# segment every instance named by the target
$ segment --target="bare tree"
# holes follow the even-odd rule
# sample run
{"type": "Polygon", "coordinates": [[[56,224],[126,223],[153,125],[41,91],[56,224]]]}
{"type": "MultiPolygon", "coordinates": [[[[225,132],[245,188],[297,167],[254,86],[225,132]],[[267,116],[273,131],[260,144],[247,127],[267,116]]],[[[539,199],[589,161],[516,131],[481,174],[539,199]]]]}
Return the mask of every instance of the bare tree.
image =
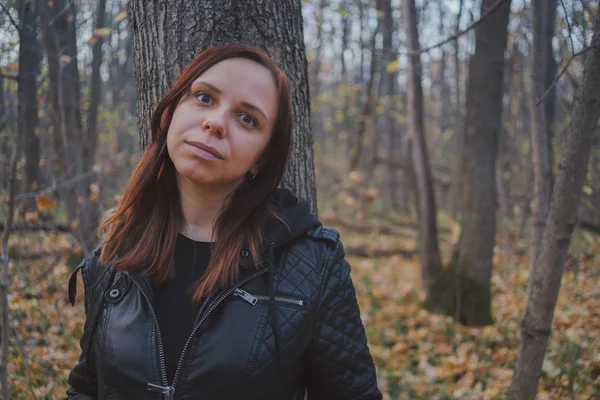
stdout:
{"type": "MultiPolygon", "coordinates": [[[[460,61],[460,54],[459,37],[456,37],[453,43],[454,47],[454,71],[455,93],[455,101],[453,118],[454,134],[454,157],[452,177],[452,181],[449,192],[448,210],[453,217],[456,217],[458,211],[464,168],[463,162],[464,158],[464,150],[465,132],[463,124],[461,96],[460,73],[461,62],[460,61]]],[[[459,7],[455,28],[456,33],[460,30],[460,25],[462,14],[464,0],[459,0],[459,7]]]]}
{"type": "Polygon", "coordinates": [[[243,43],[261,47],[278,56],[281,66],[288,74],[291,80],[294,132],[291,158],[283,184],[291,189],[303,200],[309,200],[316,212],[316,192],[310,118],[307,66],[304,43],[300,0],[269,0],[258,2],[232,2],[186,1],[176,8],[157,0],[130,0],[128,7],[132,26],[138,101],[138,121],[142,145],[146,144],[150,116],[162,94],[184,66],[203,49],[214,45],[230,43],[243,43]]]}
{"type": "Polygon", "coordinates": [[[530,270],[533,271],[536,262],[547,217],[549,211],[553,177],[551,159],[552,151],[550,129],[548,117],[548,105],[544,102],[537,104],[545,91],[548,78],[548,61],[553,61],[551,44],[554,33],[554,24],[550,25],[547,21],[554,21],[556,10],[556,0],[532,0],[531,4],[533,36],[530,98],[532,149],[534,176],[534,203],[530,263],[530,270]]]}
{"type": "Polygon", "coordinates": [[[412,168],[414,172],[417,190],[417,206],[419,222],[420,255],[422,280],[427,289],[431,290],[433,283],[440,277],[442,270],[437,234],[436,207],[425,136],[423,114],[423,92],[421,80],[422,68],[419,50],[419,43],[417,23],[417,14],[415,0],[402,0],[402,14],[406,34],[407,46],[410,52],[407,68],[407,109],[408,129],[407,134],[412,138],[411,154],[412,168]]]}
{"type": "MultiPolygon", "coordinates": [[[[9,279],[8,273],[9,267],[9,245],[8,241],[10,236],[15,212],[15,200],[17,181],[17,164],[20,158],[22,146],[33,132],[37,124],[37,102],[35,89],[37,75],[35,47],[37,38],[35,26],[36,9],[34,0],[18,0],[17,7],[20,21],[19,25],[13,21],[18,32],[20,41],[19,48],[19,72],[17,78],[18,91],[17,102],[17,128],[14,138],[14,146],[8,172],[8,186],[7,207],[2,238],[2,261],[0,283],[1,338],[2,342],[0,358],[0,382],[2,386],[2,398],[9,400],[10,394],[8,383],[8,363],[10,324],[9,314],[10,310],[8,299],[9,279]],[[32,112],[36,113],[33,121],[28,121],[32,112]]],[[[8,17],[12,18],[5,8],[8,17]]]]}
{"type": "Polygon", "coordinates": [[[492,323],[491,308],[490,283],[493,251],[495,242],[497,198],[495,184],[495,169],[498,140],[501,129],[504,69],[504,53],[507,41],[507,30],[510,8],[510,1],[482,0],[481,14],[490,15],[476,30],[475,52],[470,63],[466,102],[467,110],[466,124],[465,163],[467,182],[464,210],[460,236],[458,245],[445,278],[440,280],[433,292],[435,296],[433,304],[463,324],[479,326],[492,323]],[[494,7],[498,7],[492,15],[485,13],[494,7]]]}
{"type": "Polygon", "coordinates": [[[90,171],[95,161],[96,149],[98,140],[97,137],[97,121],[98,111],[101,100],[101,84],[100,71],[103,57],[102,46],[105,40],[106,34],[101,30],[105,27],[106,5],[106,0],[101,0],[97,1],[95,30],[93,37],[92,58],[90,88],[90,102],[88,110],[87,123],[87,136],[85,145],[86,155],[85,160],[86,164],[85,169],[90,171]]]}
{"type": "MultiPolygon", "coordinates": [[[[367,122],[371,115],[376,102],[375,93],[375,78],[377,71],[380,57],[376,46],[378,33],[381,25],[380,18],[377,18],[377,23],[371,39],[371,43],[370,47],[371,53],[369,73],[369,78],[366,84],[365,93],[365,99],[362,105],[362,110],[358,118],[354,135],[355,144],[351,153],[349,169],[353,170],[357,168],[363,151],[366,128],[367,122]]],[[[377,0],[376,9],[381,10],[381,0],[377,0]]]]}
{"type": "Polygon", "coordinates": [[[35,1],[27,0],[19,0],[16,6],[21,19],[19,60],[19,80],[20,86],[18,94],[18,137],[22,144],[26,160],[25,173],[25,190],[36,190],[42,179],[42,174],[39,166],[40,158],[40,142],[36,130],[38,126],[37,81],[37,76],[39,72],[40,50],[39,42],[37,38],[37,26],[36,22],[37,10],[37,5],[35,1]]]}
{"type": "MultiPolygon", "coordinates": [[[[508,395],[508,400],[533,400],[536,396],[543,361],[551,330],[552,323],[566,258],[576,220],[576,216],[593,140],[600,114],[600,11],[597,11],[593,38],[584,68],[582,83],[579,88],[560,163],[547,221],[542,240],[537,265],[530,278],[526,311],[522,324],[520,346],[516,365],[508,395]]],[[[600,0],[596,9],[600,10],[600,0]]]]}
{"type": "Polygon", "coordinates": [[[61,196],[66,201],[69,220],[75,227],[73,235],[86,254],[96,242],[97,215],[92,211],[94,207],[90,204],[90,170],[85,170],[88,164],[87,155],[84,150],[86,141],[82,127],[80,104],[80,79],[77,59],[76,32],[76,9],[73,1],[56,0],[52,2],[40,1],[43,25],[43,39],[47,55],[49,83],[48,93],[53,129],[53,145],[55,153],[55,172],[64,178],[72,181],[74,188],[70,187],[62,191],[61,196]]]}

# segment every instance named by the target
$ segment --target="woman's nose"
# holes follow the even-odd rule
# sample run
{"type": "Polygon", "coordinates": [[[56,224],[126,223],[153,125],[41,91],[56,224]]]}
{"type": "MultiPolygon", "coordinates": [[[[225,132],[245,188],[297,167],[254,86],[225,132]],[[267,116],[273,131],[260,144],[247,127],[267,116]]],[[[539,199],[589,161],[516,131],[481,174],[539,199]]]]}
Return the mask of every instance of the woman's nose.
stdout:
{"type": "Polygon", "coordinates": [[[224,125],[218,118],[214,117],[207,117],[202,124],[202,129],[206,130],[220,138],[224,136],[225,134],[225,130],[224,125]]]}

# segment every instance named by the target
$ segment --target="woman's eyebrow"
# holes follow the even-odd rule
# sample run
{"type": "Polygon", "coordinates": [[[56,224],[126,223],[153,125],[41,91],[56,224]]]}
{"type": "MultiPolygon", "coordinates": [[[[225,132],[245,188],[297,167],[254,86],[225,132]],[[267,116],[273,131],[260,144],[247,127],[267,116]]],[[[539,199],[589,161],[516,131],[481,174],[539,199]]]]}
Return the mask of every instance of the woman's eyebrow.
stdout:
{"type": "Polygon", "coordinates": [[[244,101],[242,101],[241,104],[245,107],[253,110],[259,113],[263,116],[265,120],[268,120],[268,118],[265,112],[260,109],[259,107],[252,104],[248,102],[244,101]]]}
{"type": "Polygon", "coordinates": [[[223,93],[222,92],[220,89],[213,85],[207,82],[203,81],[197,81],[192,84],[194,85],[203,85],[207,87],[211,90],[219,94],[223,93]]]}

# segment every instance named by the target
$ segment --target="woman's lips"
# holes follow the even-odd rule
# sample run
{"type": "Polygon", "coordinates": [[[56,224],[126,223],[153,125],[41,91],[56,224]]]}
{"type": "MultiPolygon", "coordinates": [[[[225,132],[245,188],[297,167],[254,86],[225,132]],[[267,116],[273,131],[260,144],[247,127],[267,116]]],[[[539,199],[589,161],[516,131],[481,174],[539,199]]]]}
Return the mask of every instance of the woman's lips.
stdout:
{"type": "Polygon", "coordinates": [[[211,160],[222,160],[223,158],[217,156],[210,151],[199,146],[188,142],[189,143],[186,143],[195,154],[200,157],[204,159],[211,160]]]}

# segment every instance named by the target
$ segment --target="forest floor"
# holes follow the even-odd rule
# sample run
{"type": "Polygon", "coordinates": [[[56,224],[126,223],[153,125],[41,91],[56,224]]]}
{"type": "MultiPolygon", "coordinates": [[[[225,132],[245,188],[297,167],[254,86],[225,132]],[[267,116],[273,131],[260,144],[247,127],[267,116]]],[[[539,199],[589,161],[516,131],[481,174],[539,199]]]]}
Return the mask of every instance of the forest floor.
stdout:
{"type": "MultiPolygon", "coordinates": [[[[470,328],[455,324],[451,318],[430,313],[420,306],[426,295],[421,286],[415,231],[397,222],[393,225],[382,220],[371,224],[386,224],[394,229],[395,235],[361,232],[335,223],[329,224],[339,229],[346,247],[363,319],[378,372],[380,386],[387,399],[504,399],[509,385],[519,343],[519,328],[525,306],[528,274],[526,251],[516,251],[507,259],[502,259],[504,253],[499,242],[492,281],[494,326],[470,328]],[[351,253],[384,249],[400,250],[395,254],[380,257],[357,257],[351,253]]],[[[83,300],[71,307],[67,299],[67,283],[72,266],[68,267],[65,255],[73,250],[67,236],[48,233],[30,233],[11,237],[11,250],[17,255],[10,269],[11,340],[8,370],[13,399],[64,399],[68,374],[80,355],[79,341],[84,321],[83,300]]],[[[576,234],[566,267],[539,389],[539,399],[600,399],[600,257],[588,250],[600,247],[600,239],[576,234]]],[[[446,261],[457,233],[442,221],[441,246],[446,261]]]]}

